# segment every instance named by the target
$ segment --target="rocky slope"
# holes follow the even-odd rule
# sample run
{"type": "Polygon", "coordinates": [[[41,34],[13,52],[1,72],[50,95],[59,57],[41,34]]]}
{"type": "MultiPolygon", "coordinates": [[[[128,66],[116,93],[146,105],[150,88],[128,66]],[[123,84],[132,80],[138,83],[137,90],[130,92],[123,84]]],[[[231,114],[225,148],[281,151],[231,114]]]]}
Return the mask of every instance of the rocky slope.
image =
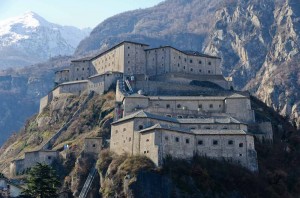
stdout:
{"type": "Polygon", "coordinates": [[[100,24],[92,31],[90,36],[82,41],[76,49],[76,54],[81,55],[90,52],[102,51],[123,40],[131,40],[148,43],[153,47],[167,44],[182,49],[190,49],[197,50],[222,57],[223,73],[227,76],[232,76],[236,89],[249,89],[267,104],[299,124],[299,85],[297,81],[299,64],[300,5],[297,0],[256,0],[252,1],[212,0],[168,0],[154,7],[142,10],[137,10],[120,14],[110,18],[100,24]]]}
{"type": "Polygon", "coordinates": [[[62,26],[48,22],[43,18],[37,14],[32,12],[26,12],[24,15],[0,21],[0,69],[11,67],[17,67],[24,66],[40,62],[45,61],[51,57],[54,57],[60,55],[72,55],[79,42],[89,34],[90,29],[83,29],[83,30],[70,26],[62,26]]]}

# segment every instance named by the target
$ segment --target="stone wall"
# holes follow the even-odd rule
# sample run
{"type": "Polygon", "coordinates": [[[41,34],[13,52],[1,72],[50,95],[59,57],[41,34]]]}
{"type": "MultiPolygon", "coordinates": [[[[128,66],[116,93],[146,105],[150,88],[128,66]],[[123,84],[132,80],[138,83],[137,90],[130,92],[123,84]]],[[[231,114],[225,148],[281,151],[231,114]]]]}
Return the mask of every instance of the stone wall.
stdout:
{"type": "Polygon", "coordinates": [[[52,101],[53,97],[53,92],[51,92],[53,91],[49,92],[46,96],[41,99],[40,98],[40,102],[39,113],[41,113],[46,106],[52,101]]]}
{"type": "Polygon", "coordinates": [[[96,137],[92,138],[85,138],[84,141],[84,153],[92,154],[94,155],[98,155],[102,149],[102,138],[100,137],[96,137]]]}
{"type": "Polygon", "coordinates": [[[55,72],[55,79],[54,81],[56,85],[66,82],[70,81],[70,70],[68,69],[64,69],[66,70],[63,70],[55,72]]]}
{"type": "Polygon", "coordinates": [[[59,155],[57,151],[50,151],[42,150],[40,151],[26,152],[25,155],[24,159],[16,160],[12,161],[10,165],[10,173],[13,177],[14,176],[21,173],[29,168],[30,168],[38,163],[44,163],[50,165],[53,161],[59,157],[59,155]]]}
{"type": "Polygon", "coordinates": [[[194,96],[187,97],[181,96],[182,97],[174,96],[166,96],[148,97],[141,95],[137,95],[135,96],[126,97],[123,101],[124,112],[124,116],[125,116],[142,109],[157,114],[170,117],[185,118],[193,118],[208,115],[212,116],[212,114],[217,115],[229,115],[237,119],[242,122],[251,123],[255,122],[254,112],[251,108],[250,99],[242,96],[238,97],[231,98],[231,96],[194,96]]]}
{"type": "Polygon", "coordinates": [[[90,62],[86,60],[82,60],[84,61],[72,61],[70,67],[70,72],[69,77],[70,81],[86,80],[88,77],[94,74],[94,70],[91,66],[90,62]]]}

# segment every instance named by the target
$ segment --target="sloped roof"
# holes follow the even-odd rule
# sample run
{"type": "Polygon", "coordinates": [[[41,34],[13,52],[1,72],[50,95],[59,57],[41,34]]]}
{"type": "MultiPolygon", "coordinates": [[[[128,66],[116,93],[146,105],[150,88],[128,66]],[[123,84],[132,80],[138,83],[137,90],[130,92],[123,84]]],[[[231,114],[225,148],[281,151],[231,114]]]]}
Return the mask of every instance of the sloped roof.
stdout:
{"type": "Polygon", "coordinates": [[[157,115],[146,112],[142,110],[137,112],[136,112],[122,118],[117,121],[116,121],[111,124],[114,124],[129,120],[135,118],[149,118],[165,121],[173,122],[177,123],[178,122],[177,119],[164,116],[157,115]]]}
{"type": "Polygon", "coordinates": [[[187,133],[197,135],[247,135],[247,133],[243,130],[216,130],[206,129],[192,130],[184,128],[175,127],[161,124],[156,124],[152,126],[139,131],[137,132],[139,133],[143,133],[151,131],[156,129],[157,130],[163,129],[165,130],[182,133],[187,133]]]}

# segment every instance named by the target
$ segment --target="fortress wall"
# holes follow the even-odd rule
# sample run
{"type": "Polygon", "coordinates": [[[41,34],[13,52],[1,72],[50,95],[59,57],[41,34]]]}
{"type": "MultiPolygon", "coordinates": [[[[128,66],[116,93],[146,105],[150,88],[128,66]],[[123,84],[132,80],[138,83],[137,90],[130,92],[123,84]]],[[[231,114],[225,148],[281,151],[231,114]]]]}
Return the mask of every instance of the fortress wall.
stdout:
{"type": "Polygon", "coordinates": [[[252,109],[251,108],[250,99],[248,98],[226,98],[225,103],[225,112],[237,119],[244,122],[251,123],[255,122],[254,113],[252,109]],[[242,110],[244,111],[241,111],[242,110]]]}
{"type": "Polygon", "coordinates": [[[84,143],[84,149],[83,149],[85,153],[88,153],[98,155],[99,153],[102,149],[102,138],[98,137],[93,137],[95,138],[85,138],[84,143]]]}
{"type": "Polygon", "coordinates": [[[72,81],[85,80],[94,73],[90,67],[90,62],[88,61],[79,61],[77,62],[71,62],[70,69],[70,77],[69,81],[72,81]]]}
{"type": "Polygon", "coordinates": [[[115,71],[124,72],[124,45],[121,45],[109,51],[98,57],[94,58],[91,62],[91,67],[93,67],[96,71],[97,74],[102,74],[109,71],[115,71]]]}
{"type": "Polygon", "coordinates": [[[132,154],[133,148],[133,138],[134,140],[133,128],[134,124],[133,121],[130,121],[123,124],[119,123],[121,124],[112,125],[111,128],[111,135],[110,150],[120,155],[120,154],[127,153],[132,154]]]}
{"type": "Polygon", "coordinates": [[[66,84],[61,84],[59,87],[59,91],[58,89],[59,94],[66,93],[70,93],[74,94],[79,95],[85,90],[87,90],[88,82],[86,81],[87,82],[82,82],[66,84]]]}
{"type": "Polygon", "coordinates": [[[53,97],[53,93],[51,92],[49,92],[46,96],[41,99],[40,98],[40,102],[39,113],[41,113],[46,106],[52,101],[53,97]]]}
{"type": "Polygon", "coordinates": [[[146,63],[145,46],[140,44],[126,43],[124,45],[124,75],[126,76],[130,76],[136,74],[145,74],[146,72],[146,63]]]}
{"type": "Polygon", "coordinates": [[[171,51],[170,47],[165,47],[161,48],[153,49],[145,51],[146,54],[147,64],[146,74],[150,76],[159,75],[171,72],[171,60],[170,55],[171,51]]]}
{"type": "Polygon", "coordinates": [[[93,91],[98,94],[103,94],[105,90],[105,85],[104,76],[98,76],[94,78],[90,78],[88,84],[88,88],[89,92],[93,91]]]}
{"type": "Polygon", "coordinates": [[[151,131],[152,132],[140,134],[138,133],[137,133],[140,137],[139,144],[140,146],[138,154],[144,155],[151,159],[156,165],[160,165],[162,164],[160,160],[159,159],[160,155],[159,154],[159,147],[156,145],[159,145],[161,140],[160,140],[158,132],[154,131],[155,132],[151,131]]]}
{"type": "Polygon", "coordinates": [[[220,64],[220,59],[216,58],[211,58],[203,57],[192,55],[187,55],[175,49],[171,48],[170,57],[171,62],[170,63],[172,69],[170,70],[173,72],[181,72],[193,74],[206,75],[221,75],[220,64]]]}
{"type": "Polygon", "coordinates": [[[15,176],[25,170],[24,165],[24,159],[18,159],[20,160],[15,160],[10,163],[10,174],[11,176],[15,176]]]}
{"type": "Polygon", "coordinates": [[[69,81],[70,79],[70,71],[68,70],[61,70],[63,71],[59,71],[55,72],[55,78],[54,82],[58,84],[69,81]]]}

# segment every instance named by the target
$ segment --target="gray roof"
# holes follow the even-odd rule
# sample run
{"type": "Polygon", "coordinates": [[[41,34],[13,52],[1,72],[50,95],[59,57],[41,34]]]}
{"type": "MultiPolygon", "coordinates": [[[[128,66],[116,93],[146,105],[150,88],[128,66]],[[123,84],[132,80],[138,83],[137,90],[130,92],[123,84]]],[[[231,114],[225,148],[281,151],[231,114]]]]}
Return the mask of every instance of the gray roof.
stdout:
{"type": "Polygon", "coordinates": [[[124,74],[122,72],[114,71],[107,71],[105,72],[100,74],[96,74],[89,77],[87,78],[90,78],[88,79],[97,77],[102,76],[108,74],[124,74]]]}
{"type": "Polygon", "coordinates": [[[178,132],[186,133],[190,133],[192,134],[191,130],[184,128],[170,126],[162,124],[158,123],[160,124],[156,124],[148,128],[146,128],[137,132],[142,133],[156,129],[162,129],[178,132]]]}
{"type": "Polygon", "coordinates": [[[174,123],[189,124],[199,124],[203,123],[204,124],[216,123],[225,124],[233,123],[238,124],[242,124],[241,122],[229,116],[218,116],[203,118],[195,118],[181,119],[173,118],[165,116],[158,115],[147,112],[146,112],[143,110],[136,112],[122,118],[112,123],[113,124],[119,123],[122,122],[135,118],[150,118],[158,120],[170,122],[174,123]]]}
{"type": "Polygon", "coordinates": [[[146,112],[142,110],[137,112],[136,112],[122,118],[112,123],[113,124],[119,123],[125,121],[135,118],[149,118],[165,121],[173,122],[177,123],[178,122],[177,119],[164,116],[157,115],[146,112]]]}
{"type": "Polygon", "coordinates": [[[230,116],[212,116],[214,117],[202,118],[195,118],[181,119],[177,119],[179,123],[186,124],[184,123],[188,124],[209,123],[210,123],[228,124],[229,123],[242,124],[241,122],[234,118],[230,116]]]}
{"type": "Polygon", "coordinates": [[[80,80],[76,81],[72,81],[63,83],[57,86],[64,85],[77,84],[84,83],[88,83],[88,80],[80,80]]]}
{"type": "Polygon", "coordinates": [[[214,130],[206,129],[192,130],[184,128],[175,127],[161,124],[156,124],[148,128],[138,131],[139,133],[143,133],[151,131],[156,129],[158,130],[162,129],[175,132],[183,133],[187,133],[197,135],[247,135],[247,133],[245,131],[241,130],[214,130]]]}

